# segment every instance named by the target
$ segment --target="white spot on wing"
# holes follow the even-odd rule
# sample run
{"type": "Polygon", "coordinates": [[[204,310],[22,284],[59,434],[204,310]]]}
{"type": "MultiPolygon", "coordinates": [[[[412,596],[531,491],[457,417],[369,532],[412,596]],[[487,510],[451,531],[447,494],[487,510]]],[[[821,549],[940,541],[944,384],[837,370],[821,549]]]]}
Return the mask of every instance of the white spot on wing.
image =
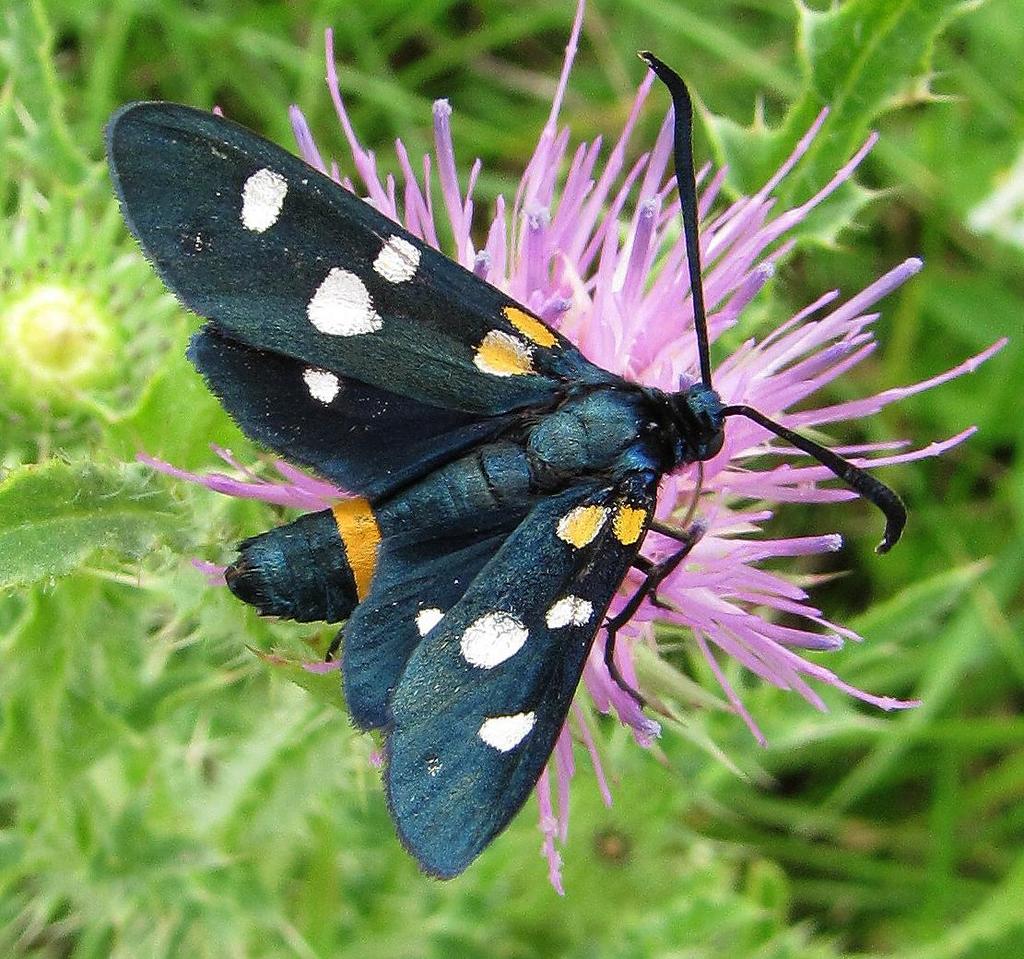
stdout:
{"type": "Polygon", "coordinates": [[[416,624],[418,632],[421,636],[425,636],[438,623],[443,619],[444,613],[439,608],[424,608],[417,613],[416,618],[416,624]]]}
{"type": "Polygon", "coordinates": [[[330,371],[313,368],[307,368],[303,373],[303,378],[311,397],[326,405],[330,403],[337,395],[340,389],[340,383],[338,377],[330,371]]]}
{"type": "Polygon", "coordinates": [[[386,280],[392,283],[399,283],[408,281],[414,276],[418,267],[421,255],[420,250],[403,238],[396,236],[391,236],[378,255],[373,265],[374,270],[386,280]]]}
{"type": "Polygon", "coordinates": [[[280,215],[288,187],[284,177],[272,170],[264,168],[257,171],[248,178],[243,186],[241,220],[246,229],[260,234],[275,224],[280,215]]]}
{"type": "Polygon", "coordinates": [[[549,628],[554,629],[570,626],[584,626],[590,621],[593,615],[593,606],[591,602],[574,595],[568,595],[556,601],[548,610],[545,619],[549,628]]]}
{"type": "Polygon", "coordinates": [[[370,295],[365,285],[355,274],[337,267],[331,269],[312,297],[307,308],[307,316],[315,328],[328,335],[349,336],[374,332],[382,328],[382,320],[374,309],[370,295]]]}
{"type": "Polygon", "coordinates": [[[521,649],[528,637],[528,631],[520,620],[506,612],[491,612],[477,619],[464,632],[460,644],[461,652],[465,660],[472,665],[486,669],[492,668],[508,659],[521,649]]]}
{"type": "Polygon", "coordinates": [[[531,731],[535,724],[536,717],[533,711],[510,715],[493,717],[485,719],[478,732],[479,738],[488,745],[500,752],[507,752],[519,745],[531,731]]]}

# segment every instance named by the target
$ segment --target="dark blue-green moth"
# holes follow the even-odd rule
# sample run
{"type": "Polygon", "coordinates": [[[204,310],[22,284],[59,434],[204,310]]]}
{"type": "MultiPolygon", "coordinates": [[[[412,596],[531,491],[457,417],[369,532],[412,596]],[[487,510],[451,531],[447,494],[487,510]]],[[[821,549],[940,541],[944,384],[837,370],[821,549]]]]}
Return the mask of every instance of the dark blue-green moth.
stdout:
{"type": "Polygon", "coordinates": [[[106,143],[114,184],[127,224],[167,286],[207,323],[193,336],[188,355],[238,425],[252,439],[356,496],[245,541],[226,575],[230,590],[262,613],[305,621],[346,622],[339,635],[345,696],[356,725],[382,731],[386,746],[385,789],[399,836],[426,872],[441,877],[457,876],[507,826],[533,788],[553,749],[598,629],[608,629],[606,664],[622,686],[611,656],[616,632],[686,555],[700,534],[699,524],[676,530],[653,519],[661,477],[717,454],[729,416],[749,417],[820,461],[886,514],[882,552],[897,542],[905,522],[905,510],[894,492],[855,466],[748,407],[723,405],[711,382],[698,246],[690,99],[680,78],[651,54],[641,56],[669,88],[675,111],[675,158],[700,358],[700,382],[673,394],[638,385],[597,367],[527,309],[432,248],[299,159],[233,122],[200,110],[159,102],[129,104],[112,116],[106,143]],[[679,541],[678,551],[657,565],[638,555],[645,533],[652,528],[679,541]],[[644,573],[643,583],[616,617],[605,619],[609,604],[632,565],[644,573]]]}

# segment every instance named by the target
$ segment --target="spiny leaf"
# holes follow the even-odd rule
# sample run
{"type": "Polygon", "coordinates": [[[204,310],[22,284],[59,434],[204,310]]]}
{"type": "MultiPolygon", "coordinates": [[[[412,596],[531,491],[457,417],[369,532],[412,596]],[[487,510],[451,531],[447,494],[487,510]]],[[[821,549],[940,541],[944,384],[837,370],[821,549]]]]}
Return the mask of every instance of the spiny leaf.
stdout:
{"type": "Polygon", "coordinates": [[[161,538],[176,538],[181,527],[178,511],[169,497],[156,486],[149,470],[135,464],[106,468],[89,463],[70,464],[52,460],[40,466],[26,466],[13,471],[0,486],[0,587],[28,584],[49,577],[65,575],[101,551],[109,550],[133,559],[141,557],[161,538]]]}
{"type": "MultiPolygon", "coordinates": [[[[978,4],[956,0],[853,0],[825,12],[816,12],[795,0],[800,20],[800,49],[803,79],[802,89],[779,125],[771,128],[758,117],[748,128],[705,110],[705,120],[719,158],[729,166],[730,185],[747,194],[756,191],[780,165],[823,108],[828,107],[829,115],[799,165],[776,190],[782,209],[806,200],[828,182],[866,140],[874,120],[901,104],[928,99],[933,49],[936,38],[953,18],[978,4]]],[[[828,245],[872,195],[850,181],[803,227],[802,233],[828,245]]]]}

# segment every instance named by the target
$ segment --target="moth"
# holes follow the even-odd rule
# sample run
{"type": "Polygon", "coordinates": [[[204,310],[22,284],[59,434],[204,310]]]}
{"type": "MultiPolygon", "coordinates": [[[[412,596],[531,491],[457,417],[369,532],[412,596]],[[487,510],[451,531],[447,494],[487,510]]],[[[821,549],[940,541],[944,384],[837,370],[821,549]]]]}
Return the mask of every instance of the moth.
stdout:
{"type": "Polygon", "coordinates": [[[899,539],[907,513],[894,491],[832,452],[746,406],[725,404],[712,385],[699,252],[690,96],[678,74],[648,52],[640,54],[670,93],[674,108],[674,154],[699,356],[700,380],[671,394],[632,382],[590,363],[573,344],[522,305],[426,244],[293,155],[225,118],[167,102],[134,102],[115,112],[105,134],[113,182],[127,224],[166,285],[185,306],[208,320],[191,340],[187,355],[241,429],[253,440],[354,494],[334,506],[243,541],[225,579],[233,593],[263,614],[303,621],[345,622],[338,636],[346,702],[357,727],[382,731],[385,748],[384,786],[401,841],[427,873],[448,879],[462,872],[518,812],[547,764],[598,630],[607,630],[605,661],[614,679],[639,700],[615,669],[615,634],[688,554],[702,532],[699,521],[677,529],[654,519],[660,478],[709,459],[721,450],[728,418],[746,416],[819,461],[885,513],[884,552],[899,539]],[[678,550],[656,565],[639,554],[645,536],[652,529],[677,541],[678,550]],[[605,617],[631,566],[643,573],[642,583],[616,616],[605,617]]]}

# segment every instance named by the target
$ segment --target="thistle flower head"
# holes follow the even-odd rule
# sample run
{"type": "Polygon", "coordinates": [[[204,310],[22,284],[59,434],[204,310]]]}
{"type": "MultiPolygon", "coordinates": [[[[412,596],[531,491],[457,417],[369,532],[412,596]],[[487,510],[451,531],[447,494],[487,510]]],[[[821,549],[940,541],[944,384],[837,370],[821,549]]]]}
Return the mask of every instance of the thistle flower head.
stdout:
{"type": "Polygon", "coordinates": [[[0,250],[0,421],[3,440],[0,462],[6,467],[43,460],[53,448],[68,450],[95,443],[97,426],[127,414],[154,373],[156,364],[166,356],[173,328],[185,328],[170,296],[153,288],[150,268],[141,253],[128,245],[118,210],[111,206],[98,215],[91,196],[69,189],[55,189],[42,203],[39,185],[27,176],[19,180],[0,250]]]}
{"type": "MultiPolygon", "coordinates": [[[[558,119],[582,24],[580,3],[548,119],[513,198],[498,197],[486,234],[481,231],[472,194],[482,165],[474,162],[463,189],[452,142],[452,109],[444,99],[433,106],[434,153],[423,157],[421,177],[401,141],[395,143],[401,178],[379,172],[375,155],[358,140],[340,94],[329,31],[327,35],[327,84],[351,155],[344,164],[325,161],[299,107],[291,107],[292,126],[303,158],[436,248],[442,219],[454,239],[446,254],[528,307],[574,342],[592,362],[638,382],[673,392],[700,379],[684,243],[679,232],[680,203],[671,169],[672,125],[668,115],[651,150],[628,162],[633,131],[651,92],[653,74],[642,80],[623,129],[609,151],[600,140],[575,144],[558,119]],[[438,177],[443,208],[433,206],[429,181],[438,177]]],[[[655,622],[682,627],[691,635],[729,702],[760,742],[765,738],[727,679],[719,658],[732,657],[763,680],[799,694],[820,710],[826,707],[812,683],[828,685],[885,710],[909,707],[911,703],[859,690],[801,653],[835,649],[856,635],[824,617],[801,587],[762,566],[770,560],[836,551],[842,543],[838,534],[773,539],[770,524],[776,504],[828,502],[855,498],[824,466],[810,463],[753,421],[730,419],[723,449],[703,466],[701,483],[694,466],[664,479],[657,514],[665,522],[695,509],[705,532],[686,560],[660,587],[661,607],[644,602],[616,644],[616,664],[627,684],[637,685],[632,651],[639,642],[653,647],[655,622]]],[[[746,339],[714,370],[715,388],[727,404],[748,404],[790,428],[806,430],[869,416],[892,403],[975,369],[1001,344],[928,381],[891,389],[872,397],[835,404],[814,402],[816,394],[874,352],[875,304],[920,270],[922,261],[910,258],[849,299],[828,291],[761,340],[746,339]]],[[[704,290],[711,341],[732,328],[793,245],[786,236],[852,175],[877,138],[874,133],[819,192],[795,209],[776,210],[771,193],[806,153],[825,120],[824,110],[775,174],[755,194],[720,203],[725,171],[706,169],[698,176],[704,290]]],[[[614,712],[644,746],[660,733],[659,727],[608,674],[601,632],[585,669],[582,688],[537,791],[552,884],[561,891],[557,845],[567,837],[568,784],[574,770],[572,738],[580,739],[592,759],[603,795],[610,800],[581,695],[602,712],[614,712]]],[[[280,481],[263,481],[222,452],[238,475],[195,476],[151,460],[158,467],[224,492],[307,509],[323,508],[342,493],[279,462],[280,481]]],[[[842,448],[859,465],[884,466],[938,455],[968,438],[971,430],[915,450],[902,443],[842,448]]],[[[656,562],[671,553],[674,543],[652,531],[645,540],[643,554],[656,562]]],[[[620,610],[641,580],[632,573],[611,607],[620,610]]]]}
{"type": "Polygon", "coordinates": [[[93,378],[108,366],[113,352],[112,334],[97,305],[82,291],[55,284],[39,284],[7,307],[2,327],[13,365],[29,379],[50,382],[80,383],[93,378]]]}

